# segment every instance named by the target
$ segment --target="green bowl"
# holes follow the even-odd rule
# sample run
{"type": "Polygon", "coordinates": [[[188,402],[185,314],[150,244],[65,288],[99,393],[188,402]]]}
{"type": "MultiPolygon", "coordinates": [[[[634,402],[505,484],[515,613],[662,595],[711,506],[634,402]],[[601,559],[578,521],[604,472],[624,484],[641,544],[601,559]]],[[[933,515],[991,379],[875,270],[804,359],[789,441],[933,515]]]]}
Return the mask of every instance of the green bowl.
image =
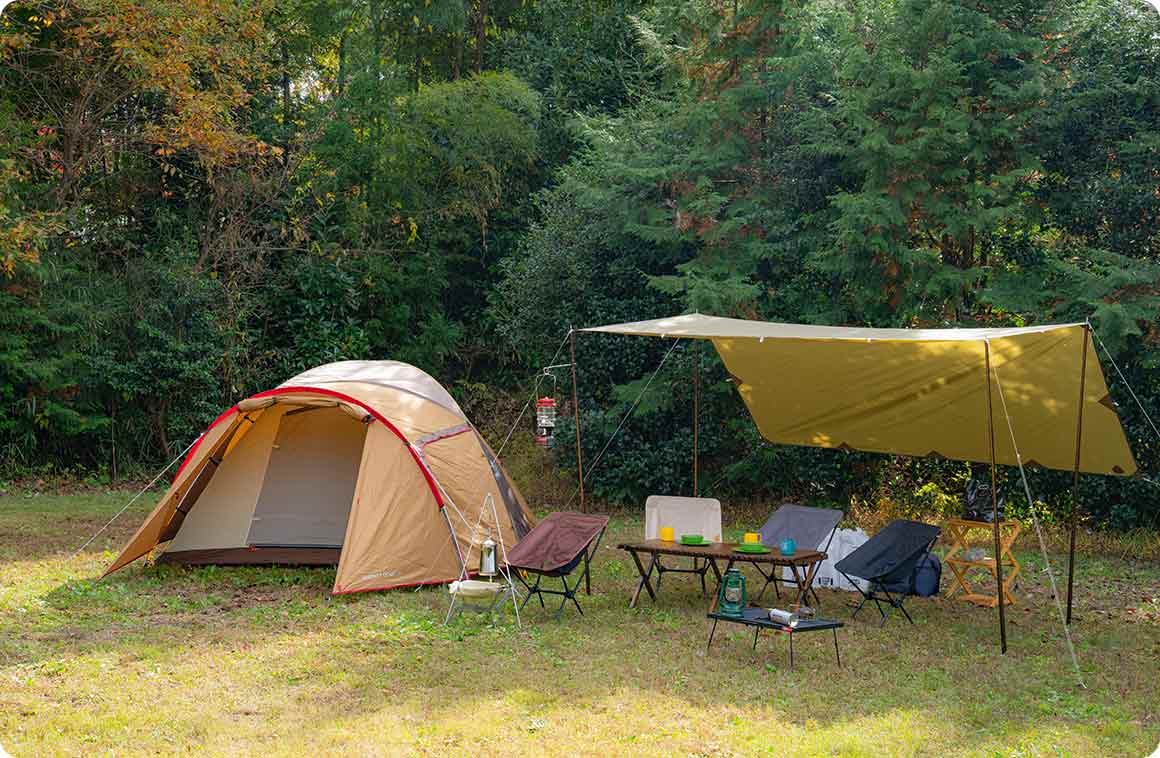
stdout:
{"type": "Polygon", "coordinates": [[[734,548],[736,552],[754,554],[766,554],[772,552],[771,549],[763,545],[750,543],[738,545],[734,548]]]}
{"type": "Polygon", "coordinates": [[[698,535],[682,534],[680,540],[682,545],[696,545],[709,544],[711,543],[702,536],[704,535],[696,534],[698,535]]]}

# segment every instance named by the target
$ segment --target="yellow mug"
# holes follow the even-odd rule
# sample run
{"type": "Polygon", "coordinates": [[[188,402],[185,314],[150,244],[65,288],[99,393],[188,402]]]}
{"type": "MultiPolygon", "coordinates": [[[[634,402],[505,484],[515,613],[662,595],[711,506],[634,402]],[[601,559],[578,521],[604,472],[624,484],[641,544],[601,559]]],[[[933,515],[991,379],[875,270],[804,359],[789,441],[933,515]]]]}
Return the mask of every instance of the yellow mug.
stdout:
{"type": "Polygon", "coordinates": [[[659,531],[659,537],[661,541],[672,542],[675,536],[673,527],[661,527],[659,531]]]}
{"type": "Polygon", "coordinates": [[[760,533],[744,533],[744,544],[760,544],[760,533]]]}

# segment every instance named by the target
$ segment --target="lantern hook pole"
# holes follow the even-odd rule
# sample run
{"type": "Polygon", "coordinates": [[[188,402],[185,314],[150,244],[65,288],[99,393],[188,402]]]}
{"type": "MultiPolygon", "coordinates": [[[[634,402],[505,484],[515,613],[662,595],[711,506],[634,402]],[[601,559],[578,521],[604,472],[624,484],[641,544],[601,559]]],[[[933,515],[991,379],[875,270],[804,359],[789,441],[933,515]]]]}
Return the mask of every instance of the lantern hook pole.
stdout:
{"type": "MultiPolygon", "coordinates": [[[[535,400],[539,381],[544,372],[540,371],[534,374],[533,389],[531,395],[520,411],[495,454],[498,458],[501,455],[524,416],[535,400]]],[[[572,333],[570,330],[564,337],[550,360],[555,361],[560,355],[564,348],[568,343],[572,333]]],[[[548,368],[554,368],[551,364],[548,368]]]]}

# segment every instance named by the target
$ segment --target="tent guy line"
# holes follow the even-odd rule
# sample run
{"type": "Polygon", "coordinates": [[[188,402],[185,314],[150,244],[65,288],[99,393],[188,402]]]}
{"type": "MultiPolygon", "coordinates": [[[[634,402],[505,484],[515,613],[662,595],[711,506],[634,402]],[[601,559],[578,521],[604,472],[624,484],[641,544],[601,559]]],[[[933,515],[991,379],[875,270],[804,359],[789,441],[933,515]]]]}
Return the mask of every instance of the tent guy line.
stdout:
{"type": "Polygon", "coordinates": [[[201,438],[200,434],[181,452],[161,470],[157,474],[152,480],[135,495],[82,545],[71,556],[72,560],[77,557],[147,491],[151,489],[174,464],[183,459],[186,454],[196,445],[201,438]]]}

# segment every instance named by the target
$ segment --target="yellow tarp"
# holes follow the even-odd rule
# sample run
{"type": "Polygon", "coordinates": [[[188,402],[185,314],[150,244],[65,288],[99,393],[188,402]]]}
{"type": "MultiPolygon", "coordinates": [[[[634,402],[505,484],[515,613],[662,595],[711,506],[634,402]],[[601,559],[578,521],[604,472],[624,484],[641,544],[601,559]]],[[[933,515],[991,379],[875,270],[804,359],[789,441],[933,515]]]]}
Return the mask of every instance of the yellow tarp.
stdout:
{"type": "Polygon", "coordinates": [[[1048,325],[1028,328],[911,330],[855,328],[769,323],[688,314],[671,318],[596,327],[581,331],[712,340],[763,436],[770,442],[990,462],[987,393],[991,392],[996,462],[1016,466],[1008,417],[1024,464],[1071,471],[1074,466],[1081,379],[1086,344],[1080,471],[1131,476],[1137,468],[1106,385],[1089,332],[1084,324],[1048,325]],[[989,345],[991,373],[985,367],[989,345]]]}

